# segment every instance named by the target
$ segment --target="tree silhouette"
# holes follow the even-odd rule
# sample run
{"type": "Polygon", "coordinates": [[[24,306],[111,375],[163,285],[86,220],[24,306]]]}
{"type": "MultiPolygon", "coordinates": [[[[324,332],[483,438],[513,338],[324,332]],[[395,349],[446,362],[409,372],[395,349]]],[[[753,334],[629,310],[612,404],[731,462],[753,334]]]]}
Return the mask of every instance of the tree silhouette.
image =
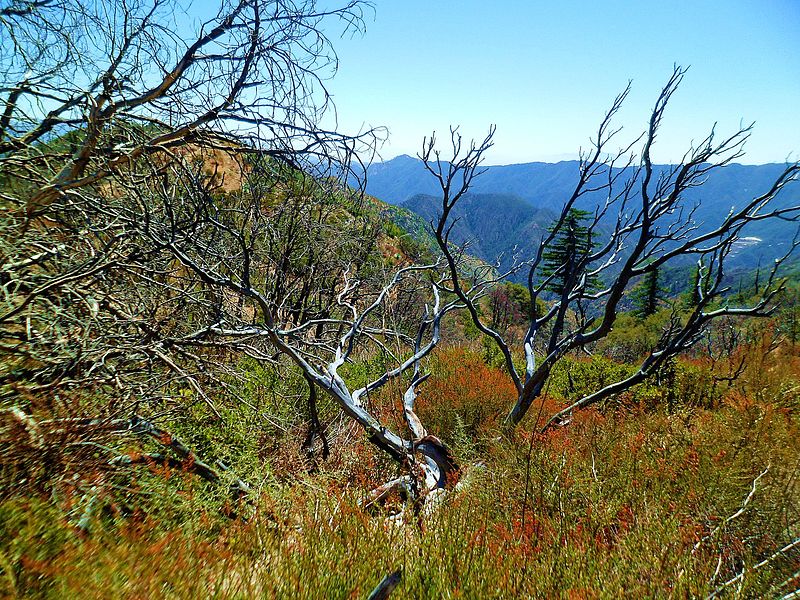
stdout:
{"type": "Polygon", "coordinates": [[[728,259],[746,226],[754,222],[800,221],[800,204],[773,202],[780,192],[800,177],[800,163],[789,164],[770,185],[755,196],[743,195],[732,211],[715,222],[697,223],[686,193],[705,183],[711,173],[739,159],[753,126],[742,127],[721,139],[714,129],[685,153],[682,162],[659,174],[651,156],[669,102],[687,71],[677,65],[655,101],[645,132],[614,152],[608,152],[621,130],[611,125],[630,90],[630,86],[617,96],[601,122],[589,149],[582,152],[575,187],[564,203],[557,222],[542,239],[532,256],[522,257],[506,272],[488,276],[464,264],[464,250],[450,243],[454,207],[469,190],[474,178],[482,174],[484,155],[493,144],[494,127],[482,142],[465,144],[457,129],[451,128],[451,156],[445,161],[437,147],[435,135],[425,140],[420,157],[441,188],[441,214],[433,230],[440,251],[447,263],[450,281],[444,291],[454,294],[465,306],[478,330],[497,345],[519,397],[505,419],[508,427],[519,424],[537,399],[541,399],[556,364],[572,351],[587,350],[610,334],[616,324],[622,299],[628,295],[632,282],[660,269],[676,266],[691,257],[699,265],[693,290],[696,301],[686,315],[673,315],[656,344],[652,345],[634,373],[585,395],[546,419],[543,430],[568,423],[572,412],[590,406],[643,382],[675,356],[697,344],[713,321],[730,316],[765,316],[774,312],[776,299],[785,287],[776,272],[798,243],[793,243],[785,255],[776,259],[754,299],[737,306],[717,303],[729,290],[723,283],[728,259]],[[520,354],[524,355],[525,372],[519,372],[513,351],[503,334],[483,322],[477,303],[499,281],[526,272],[531,304],[548,292],[557,295],[544,314],[531,316],[520,354]],[[574,211],[582,198],[602,191],[606,198],[591,216],[574,211]],[[601,222],[604,230],[595,248],[591,241],[601,222]],[[604,283],[592,290],[595,276],[604,283]]]}

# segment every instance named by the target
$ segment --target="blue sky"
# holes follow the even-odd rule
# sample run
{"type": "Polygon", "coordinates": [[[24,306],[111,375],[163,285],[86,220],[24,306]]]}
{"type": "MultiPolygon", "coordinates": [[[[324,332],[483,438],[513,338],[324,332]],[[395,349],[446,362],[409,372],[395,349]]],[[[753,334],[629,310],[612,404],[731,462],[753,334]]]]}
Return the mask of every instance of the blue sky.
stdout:
{"type": "Polygon", "coordinates": [[[744,163],[780,162],[800,158],[800,0],[595,1],[377,0],[364,36],[335,40],[341,68],[329,86],[337,105],[340,128],[351,131],[366,126],[387,126],[391,136],[380,152],[384,159],[419,152],[423,136],[435,130],[443,134],[451,124],[460,125],[465,136],[482,137],[491,123],[498,127],[488,164],[505,164],[538,160],[555,161],[573,157],[581,145],[585,146],[614,96],[632,79],[633,90],[617,121],[632,138],[646,125],[649,110],[675,63],[691,67],[669,110],[654,155],[659,162],[677,161],[692,141],[702,139],[716,121],[719,133],[732,132],[743,122],[756,121],[756,128],[746,148],[744,163]]]}

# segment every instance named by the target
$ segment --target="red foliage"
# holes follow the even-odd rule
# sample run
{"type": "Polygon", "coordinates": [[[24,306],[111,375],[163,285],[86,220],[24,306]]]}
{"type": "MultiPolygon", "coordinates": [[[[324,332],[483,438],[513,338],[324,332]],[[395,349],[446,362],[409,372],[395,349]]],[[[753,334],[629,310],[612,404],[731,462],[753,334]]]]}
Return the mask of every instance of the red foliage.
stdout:
{"type": "Polygon", "coordinates": [[[587,588],[576,588],[572,589],[566,591],[566,596],[568,600],[593,600],[600,597],[599,591],[593,589],[587,588]]]}
{"type": "Polygon", "coordinates": [[[516,396],[516,391],[512,382],[507,374],[501,370],[486,365],[477,354],[461,347],[443,348],[439,353],[433,376],[423,390],[417,402],[417,411],[420,417],[432,431],[441,432],[452,425],[454,413],[458,415],[471,432],[476,432],[495,424],[498,417],[506,412],[512,404],[516,396]]]}

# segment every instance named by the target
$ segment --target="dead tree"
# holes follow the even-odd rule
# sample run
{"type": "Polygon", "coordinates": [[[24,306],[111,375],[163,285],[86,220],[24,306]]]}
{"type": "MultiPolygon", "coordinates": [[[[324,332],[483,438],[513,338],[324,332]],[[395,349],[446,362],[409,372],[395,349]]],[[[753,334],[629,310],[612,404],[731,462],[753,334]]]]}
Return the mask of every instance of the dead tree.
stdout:
{"type": "Polygon", "coordinates": [[[443,282],[439,263],[402,266],[387,275],[388,267],[380,258],[365,264],[363,254],[369,240],[346,229],[365,209],[359,195],[334,178],[319,179],[290,169],[277,169],[270,163],[252,164],[240,191],[220,193],[208,188],[208,176],[196,171],[185,157],[177,156],[167,167],[156,161],[137,164],[142,174],[112,179],[127,201],[114,207],[115,221],[145,248],[157,249],[180,265],[181,283],[158,277],[142,265],[154,289],[180,292],[188,318],[162,333],[158,342],[176,352],[191,348],[200,356],[206,348],[237,356],[242,354],[270,367],[286,358],[311,387],[310,400],[315,402],[317,389],[327,393],[347,417],[363,428],[369,440],[399,462],[407,472],[374,493],[372,503],[398,487],[402,494],[422,501],[431,491],[451,486],[457,468],[447,448],[424,428],[414,409],[419,387],[427,378],[420,363],[438,345],[442,318],[462,305],[458,299],[439,295],[443,282]],[[314,206],[316,196],[324,196],[335,209],[330,222],[319,220],[305,233],[300,254],[289,249],[300,219],[289,219],[289,235],[275,230],[284,221],[278,217],[291,206],[314,206]],[[406,433],[378,417],[369,397],[392,381],[403,381],[407,391],[395,402],[406,433]],[[342,373],[347,363],[381,354],[391,366],[368,382],[353,386],[342,373]],[[404,321],[415,320],[418,327],[407,331],[394,325],[397,306],[414,312],[403,315],[404,321]],[[310,270],[304,277],[291,277],[290,272],[297,264],[310,270]],[[315,312],[307,307],[310,296],[325,310],[315,312]],[[306,304],[306,310],[294,310],[297,298],[306,304]],[[335,235],[324,237],[324,229],[332,227],[335,235]],[[308,263],[308,255],[322,258],[308,263]],[[312,297],[302,290],[311,287],[312,297]]]}
{"type": "Polygon", "coordinates": [[[146,0],[87,3],[70,0],[11,0],[0,6],[1,69],[4,75],[0,133],[0,152],[15,178],[35,184],[23,198],[13,199],[28,218],[39,214],[55,200],[98,183],[143,157],[178,148],[215,148],[227,152],[243,146],[292,163],[318,163],[326,167],[337,144],[344,147],[349,159],[353,143],[373,136],[349,137],[320,129],[318,122],[330,103],[323,81],[335,71],[336,57],[319,23],[324,19],[339,19],[349,29],[361,29],[364,3],[353,0],[338,8],[322,9],[312,0],[301,2],[242,0],[214,7],[194,23],[195,37],[180,38],[174,20],[182,17],[182,8],[173,0],[146,0]]]}
{"type": "MultiPolygon", "coordinates": [[[[255,159],[276,169],[289,167],[319,173],[347,171],[357,149],[369,148],[375,136],[373,130],[350,137],[319,126],[331,103],[324,82],[335,72],[337,59],[322,24],[337,20],[344,31],[362,31],[365,2],[347,0],[337,7],[319,7],[315,1],[248,0],[204,6],[191,19],[174,0],[79,2],[75,0],[10,0],[0,3],[0,237],[0,350],[5,355],[0,368],[0,399],[96,386],[117,395],[124,389],[146,399],[157,396],[164,380],[182,380],[198,391],[204,375],[193,350],[163,343],[194,298],[219,306],[226,298],[198,288],[164,248],[142,246],[136,232],[148,217],[141,208],[141,189],[180,190],[179,179],[202,181],[204,195],[229,193],[240,188],[255,159]],[[171,373],[171,379],[155,375],[153,368],[171,373]]],[[[280,279],[277,291],[293,313],[320,315],[334,298],[304,286],[311,278],[305,272],[280,279]]],[[[325,213],[295,218],[308,231],[308,223],[325,221],[325,213]]],[[[292,255],[282,236],[275,251],[292,255]]],[[[301,213],[284,208],[288,220],[301,213]]]]}
{"type": "Polygon", "coordinates": [[[587,350],[613,330],[621,302],[633,281],[689,257],[698,264],[697,302],[685,316],[675,312],[656,345],[652,347],[633,375],[588,394],[547,419],[544,429],[568,422],[573,411],[595,404],[643,381],[671,358],[700,342],[709,323],[724,317],[769,315],[784,284],[777,276],[778,268],[798,243],[793,243],[785,255],[777,259],[756,301],[747,306],[731,306],[724,280],[726,259],[747,225],[759,221],[797,220],[800,216],[800,203],[778,204],[774,198],[800,175],[800,164],[789,164],[771,186],[754,198],[745,199],[715,223],[698,223],[694,218],[697,207],[685,201],[685,191],[703,185],[709,174],[741,157],[752,126],[742,128],[721,140],[715,131],[687,151],[681,162],[663,171],[655,168],[650,155],[669,101],[682,80],[686,69],[676,67],[657,99],[644,133],[619,151],[608,154],[621,129],[614,129],[613,120],[628,94],[630,86],[616,98],[601,123],[590,150],[581,152],[577,181],[553,228],[541,239],[536,254],[518,261],[509,271],[498,274],[487,269],[470,270],[461,260],[464,250],[449,239],[455,222],[450,213],[480,173],[485,152],[492,146],[493,128],[482,142],[465,147],[457,130],[451,130],[451,160],[443,161],[434,136],[424,142],[420,159],[442,188],[441,214],[432,229],[449,271],[447,291],[453,294],[465,305],[476,327],[498,346],[517,391],[517,400],[505,419],[509,427],[519,423],[542,394],[555,365],[571,351],[587,350]],[[531,307],[535,306],[556,278],[562,278],[558,293],[550,297],[549,308],[540,315],[532,309],[520,354],[525,360],[522,374],[514,363],[515,352],[501,335],[482,320],[478,306],[481,298],[499,281],[516,273],[526,273],[531,307]],[[543,269],[543,259],[575,207],[592,211],[586,230],[595,245],[556,268],[543,269]],[[604,194],[604,201],[591,207],[580,204],[588,194],[604,194]],[[632,149],[641,142],[641,152],[637,158],[632,149]],[[602,281],[599,290],[589,283],[602,281]]]}
{"type": "MultiPolygon", "coordinates": [[[[326,392],[348,417],[363,428],[371,442],[411,470],[376,493],[376,498],[389,489],[399,487],[410,497],[421,498],[434,489],[447,487],[453,480],[455,466],[446,447],[426,430],[414,409],[419,386],[428,376],[422,373],[420,363],[439,343],[441,322],[446,314],[461,307],[459,299],[442,300],[438,291],[444,282],[438,274],[438,264],[412,265],[400,268],[380,288],[361,279],[358,272],[345,267],[339,280],[333,281],[335,302],[325,315],[296,320],[293,314],[281,315],[282,300],[272,295],[273,274],[269,255],[263,252],[273,232],[269,215],[258,210],[259,197],[249,196],[250,206],[237,205],[229,197],[209,198],[199,189],[185,191],[169,208],[150,211],[144,206],[139,211],[147,214],[146,225],[138,225],[140,237],[170,253],[203,284],[235,299],[214,315],[197,304],[202,325],[170,340],[178,344],[212,344],[244,352],[258,361],[274,362],[279,354],[290,360],[310,384],[326,392]],[[405,377],[408,386],[402,400],[402,412],[408,433],[404,435],[378,420],[367,401],[370,395],[392,381],[405,377]],[[393,365],[362,386],[349,385],[340,371],[347,362],[376,352],[385,354],[393,365]],[[392,305],[404,301],[403,294],[412,294],[418,301],[419,326],[416,332],[403,332],[386,324],[392,305]],[[185,210],[186,218],[177,221],[170,216],[185,210]]],[[[135,212],[124,217],[132,228],[137,226],[135,212]]],[[[340,259],[345,265],[354,257],[341,255],[340,259]]]]}
{"type": "MultiPolygon", "coordinates": [[[[353,213],[338,238],[331,223],[341,207],[322,202],[330,188],[327,176],[342,177],[374,145],[375,130],[347,135],[322,127],[321,120],[332,108],[325,81],[335,73],[338,59],[325,32],[332,21],[340,32],[362,32],[367,1],[345,0],[338,7],[313,1],[245,0],[197,5],[191,18],[173,0],[132,0],[87,3],[74,0],[10,0],[0,3],[0,331],[0,408],[21,407],[38,419],[75,417],[119,419],[140,412],[152,419],[154,405],[172,404],[176,397],[207,404],[213,418],[222,418],[206,388],[222,385],[223,357],[248,352],[263,362],[276,361],[275,348],[249,344],[240,336],[191,336],[198,327],[216,324],[259,325],[256,306],[183,265],[171,249],[194,226],[218,223],[213,200],[229,199],[225,227],[269,222],[273,227],[259,230],[260,289],[281,326],[307,328],[310,320],[343,336],[347,326],[332,312],[352,301],[352,289],[340,296],[345,272],[351,282],[359,277],[376,237],[369,221],[353,213]],[[292,241],[297,230],[320,243],[313,255],[292,241]],[[309,179],[316,181],[307,191],[296,187],[309,179]],[[70,401],[91,396],[95,404],[70,401]],[[170,229],[159,245],[152,240],[170,229]]],[[[211,272],[231,278],[246,257],[230,255],[211,272]]],[[[223,256],[231,239],[222,228],[202,240],[223,256]]]]}
{"type": "Polygon", "coordinates": [[[386,278],[373,250],[377,233],[356,196],[340,185],[363,150],[373,148],[375,131],[344,136],[319,124],[331,105],[324,81],[336,71],[337,58],[321,24],[337,20],[346,33],[361,31],[367,2],[347,0],[337,8],[320,7],[315,1],[243,0],[224,2],[185,28],[195,35],[185,39],[174,24],[182,17],[179,4],[170,0],[144,0],[85,3],[72,0],[10,0],[0,5],[2,96],[0,100],[0,286],[0,345],[5,355],[0,372],[0,398],[5,406],[30,408],[38,419],[58,406],[31,406],[28,398],[92,391],[110,400],[93,415],[52,415],[57,417],[118,419],[153,404],[186,386],[220,418],[205,389],[222,367],[220,358],[244,355],[271,366],[286,356],[314,388],[326,391],[375,444],[412,469],[399,483],[411,495],[445,485],[454,465],[444,446],[427,432],[413,410],[418,386],[425,379],[419,364],[438,342],[441,320],[458,302],[439,300],[435,265],[405,267],[386,278]],[[393,430],[375,416],[366,400],[372,392],[408,373],[408,388],[401,406],[409,434],[393,430]],[[395,359],[395,365],[366,385],[349,386],[339,370],[367,345],[395,359]],[[404,333],[386,325],[388,310],[406,295],[416,310],[420,329],[404,333]]]}

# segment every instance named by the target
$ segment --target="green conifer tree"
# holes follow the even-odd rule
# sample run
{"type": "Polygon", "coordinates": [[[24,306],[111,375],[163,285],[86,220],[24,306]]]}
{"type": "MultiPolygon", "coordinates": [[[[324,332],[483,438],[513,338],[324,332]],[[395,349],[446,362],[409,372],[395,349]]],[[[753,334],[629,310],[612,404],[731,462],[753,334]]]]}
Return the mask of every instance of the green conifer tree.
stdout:
{"type": "MultiPolygon", "coordinates": [[[[555,236],[543,253],[543,264],[542,273],[543,277],[555,276],[546,289],[561,296],[565,289],[569,290],[577,283],[585,268],[581,269],[578,264],[591,252],[593,245],[589,228],[586,224],[590,217],[591,213],[573,208],[568,211],[555,236]]],[[[598,279],[592,278],[587,284],[587,290],[600,284],[598,279]]],[[[554,231],[557,225],[549,227],[550,232],[554,231]]]]}
{"type": "Polygon", "coordinates": [[[686,309],[691,309],[697,306],[700,302],[700,293],[701,277],[700,270],[696,265],[691,272],[689,287],[681,295],[682,306],[686,309]]]}
{"type": "Polygon", "coordinates": [[[655,314],[664,295],[665,289],[660,285],[658,268],[646,274],[640,284],[635,287],[631,294],[631,298],[633,302],[633,314],[643,319],[655,314]]]}

